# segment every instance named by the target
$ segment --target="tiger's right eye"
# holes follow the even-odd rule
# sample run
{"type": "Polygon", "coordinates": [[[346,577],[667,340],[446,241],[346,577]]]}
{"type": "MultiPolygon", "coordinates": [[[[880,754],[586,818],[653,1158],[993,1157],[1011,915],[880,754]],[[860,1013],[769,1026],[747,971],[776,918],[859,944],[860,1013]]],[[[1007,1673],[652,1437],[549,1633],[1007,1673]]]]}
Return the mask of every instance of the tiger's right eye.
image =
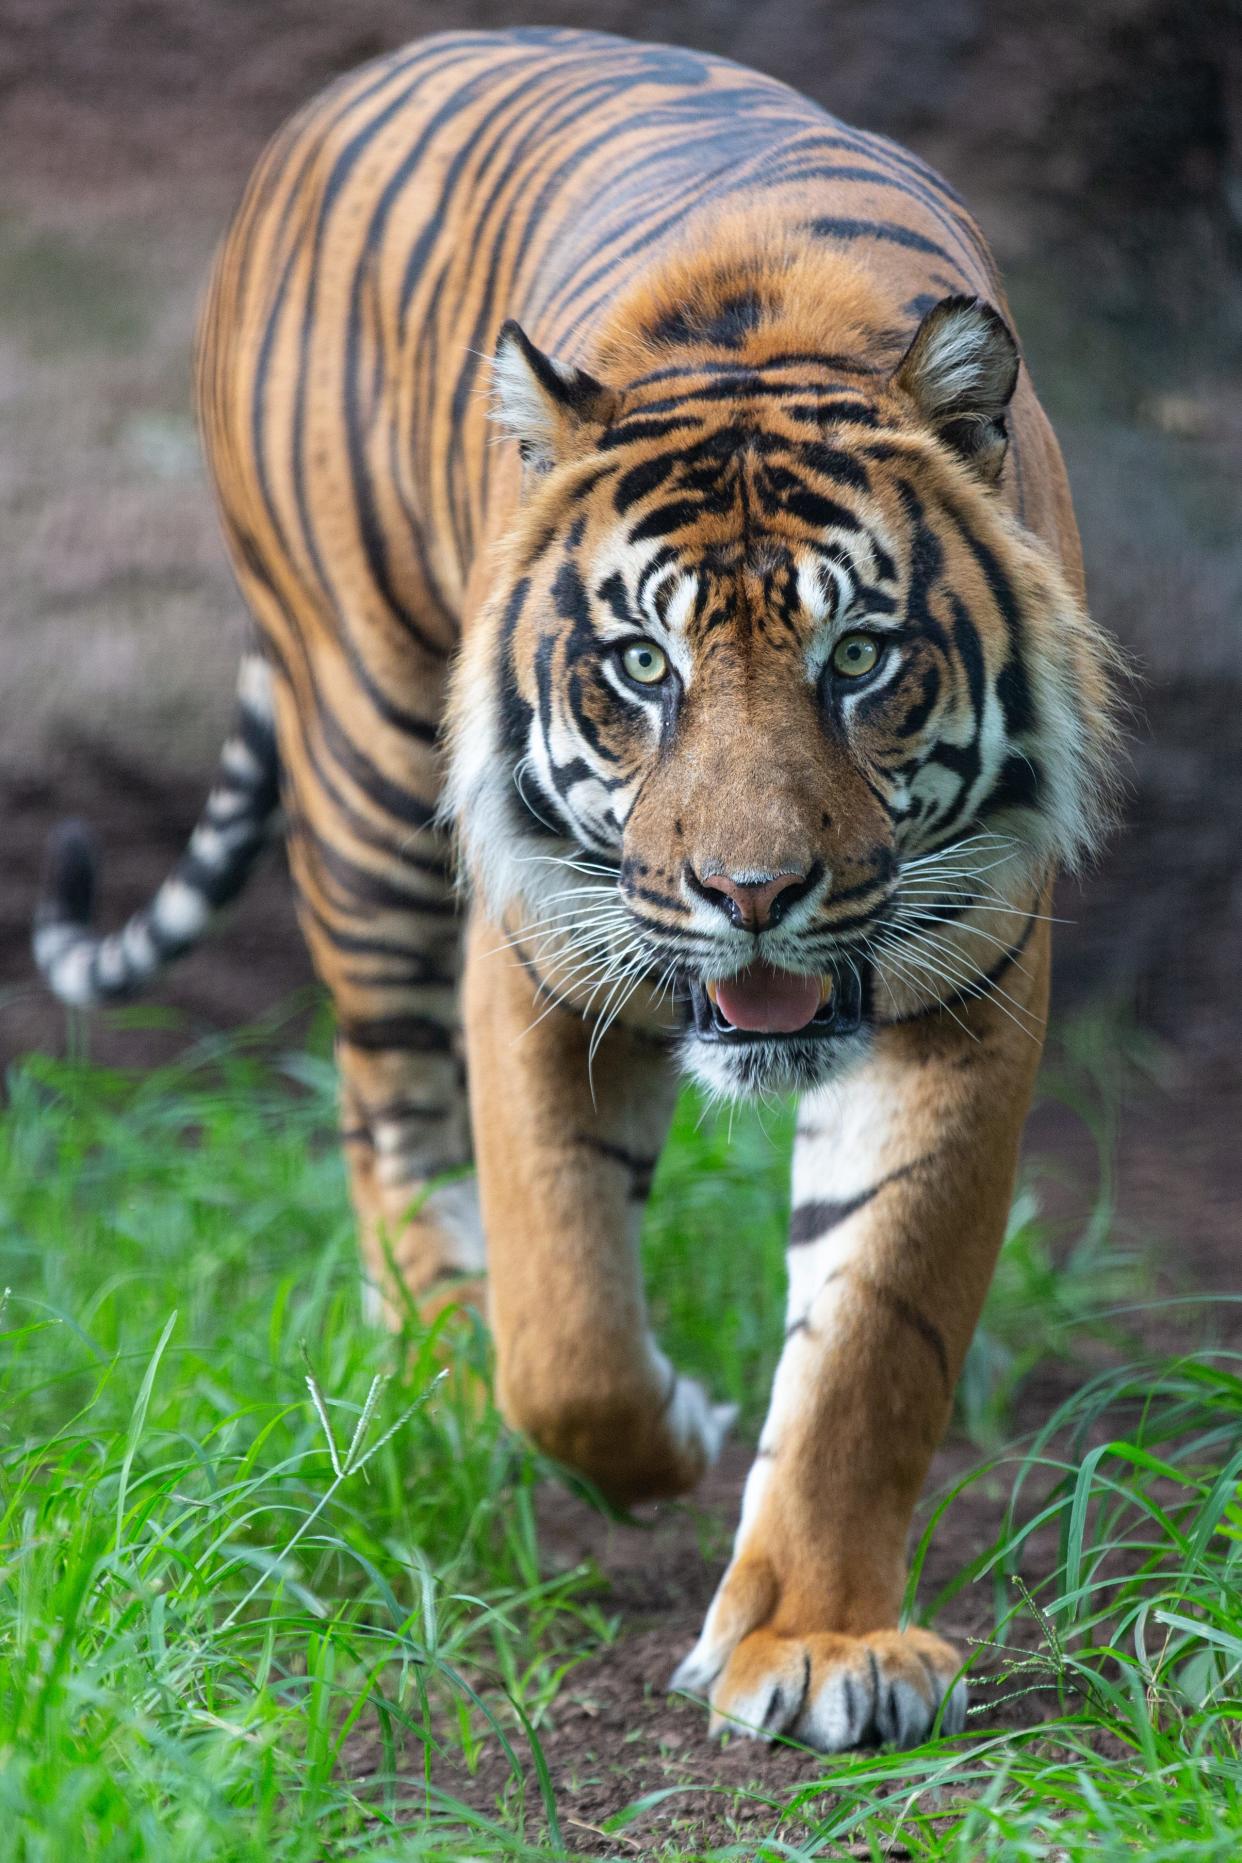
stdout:
{"type": "Polygon", "coordinates": [[[648,686],[660,683],[666,676],[668,669],[668,661],[663,651],[654,641],[644,640],[635,642],[625,648],[621,656],[621,662],[626,675],[636,683],[648,686]]]}
{"type": "Polygon", "coordinates": [[[832,653],[832,666],[837,673],[847,679],[861,678],[873,671],[881,658],[882,644],[873,636],[859,631],[845,635],[837,644],[832,653]]]}

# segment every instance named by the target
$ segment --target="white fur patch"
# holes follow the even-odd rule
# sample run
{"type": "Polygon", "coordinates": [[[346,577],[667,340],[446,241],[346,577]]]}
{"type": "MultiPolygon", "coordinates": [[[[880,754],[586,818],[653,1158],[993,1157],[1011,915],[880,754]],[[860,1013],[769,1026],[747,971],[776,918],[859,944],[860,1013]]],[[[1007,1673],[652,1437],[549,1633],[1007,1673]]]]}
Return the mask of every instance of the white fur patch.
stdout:
{"type": "Polygon", "coordinates": [[[956,412],[981,409],[998,416],[1013,385],[1013,343],[997,317],[969,301],[949,310],[933,308],[916,336],[911,356],[898,374],[916,396],[922,411],[932,422],[956,412]]]}
{"type": "Polygon", "coordinates": [[[796,589],[800,603],[812,623],[820,625],[848,606],[853,591],[843,566],[805,554],[799,561],[796,576],[796,589]]]}
{"type": "MultiPolygon", "coordinates": [[[[482,1274],[486,1272],[486,1247],[479,1205],[477,1178],[471,1175],[436,1186],[422,1197],[413,1199],[416,1219],[433,1223],[445,1243],[442,1264],[445,1273],[482,1274]]],[[[384,1295],[377,1283],[364,1273],[361,1282],[362,1315],[368,1325],[384,1326],[386,1318],[384,1295]]]]}
{"type": "MultiPolygon", "coordinates": [[[[152,915],[162,934],[178,940],[193,940],[204,929],[210,916],[208,904],[202,893],[182,880],[174,878],[165,881],[156,895],[152,915]]],[[[140,927],[134,933],[132,949],[148,938],[144,927],[140,927]]],[[[132,921],[125,934],[128,942],[132,929],[132,921]]]]}
{"type": "Polygon", "coordinates": [[[693,610],[699,589],[699,578],[692,573],[685,573],[680,578],[666,605],[663,623],[669,632],[675,635],[683,633],[687,622],[693,610]]]}
{"type": "Polygon", "coordinates": [[[252,827],[249,815],[235,824],[224,826],[201,820],[195,828],[189,840],[189,851],[194,858],[210,868],[219,869],[228,866],[237,847],[251,839],[252,827]]]}
{"type": "MultiPolygon", "coordinates": [[[[870,1064],[854,1073],[848,1082],[835,1083],[803,1099],[799,1114],[800,1132],[795,1145],[792,1176],[793,1210],[819,1203],[842,1208],[868,1193],[888,1174],[907,1160],[899,1143],[903,1094],[902,1068],[873,1056],[870,1064]]],[[[791,1325],[807,1318],[828,1277],[846,1265],[859,1247],[871,1209],[865,1201],[853,1215],[832,1223],[821,1238],[789,1247],[787,1259],[789,1272],[787,1322],[791,1325]]],[[[818,1328],[825,1316],[818,1308],[814,1317],[818,1328]]]]}
{"type": "Polygon", "coordinates": [[[754,1627],[753,1623],[734,1627],[733,1634],[725,1635],[721,1622],[730,1574],[727,1569],[708,1609],[700,1635],[693,1648],[678,1665],[670,1680],[669,1689],[705,1695],[723,1668],[741,1636],[754,1627]]]}
{"type": "Polygon", "coordinates": [[[672,1434],[677,1445],[701,1450],[709,1467],[715,1463],[730,1429],[736,1419],[738,1408],[736,1404],[714,1403],[696,1381],[679,1373],[672,1403],[667,1414],[672,1434]]]}
{"type": "Polygon", "coordinates": [[[486,1268],[486,1247],[480,1209],[477,1178],[471,1175],[438,1186],[427,1195],[420,1206],[420,1216],[435,1223],[452,1245],[451,1264],[454,1269],[468,1273],[483,1273],[486,1268]]]}
{"type": "MultiPolygon", "coordinates": [[[[721,1043],[696,1040],[691,1033],[680,1042],[678,1058],[683,1071],[703,1085],[713,1097],[723,1101],[747,1099],[766,1093],[789,1091],[809,1092],[846,1077],[870,1051],[870,1038],[865,1028],[855,1035],[806,1044],[809,1057],[804,1066],[791,1066],[788,1048],[778,1042],[748,1044],[748,1051],[740,1051],[721,1043]],[[761,1048],[754,1071],[744,1056],[761,1048]]],[[[724,975],[733,972],[722,966],[724,975]]]]}
{"type": "Polygon", "coordinates": [[[553,413],[545,390],[533,372],[517,340],[510,335],[505,335],[498,346],[493,363],[494,416],[512,437],[535,449],[547,448],[555,432],[553,413]]]}
{"type": "MultiPolygon", "coordinates": [[[[257,760],[250,759],[251,778],[238,782],[237,787],[232,783],[216,784],[208,794],[207,809],[213,818],[216,831],[227,834],[235,822],[245,817],[248,827],[253,797],[248,793],[249,782],[258,772],[257,760]]],[[[222,752],[220,764],[225,765],[232,745],[241,740],[228,740],[222,752]]],[[[242,749],[248,758],[250,754],[242,744],[242,749]]],[[[203,822],[200,827],[209,826],[203,822]]]]}
{"type": "Polygon", "coordinates": [[[247,652],[242,657],[239,667],[236,687],[237,699],[242,708],[270,722],[274,712],[271,669],[261,653],[247,652]]]}
{"type": "Polygon", "coordinates": [[[455,732],[441,812],[457,823],[473,875],[494,918],[499,919],[510,900],[523,897],[538,881],[538,869],[533,864],[526,872],[520,864],[524,853],[534,862],[539,845],[535,837],[514,834],[508,788],[512,781],[496,736],[495,683],[489,657],[478,644],[482,629],[473,632],[460,656],[456,676],[459,688],[457,712],[470,720],[470,727],[455,732]]]}
{"type": "Polygon", "coordinates": [[[92,976],[92,944],[88,939],[64,949],[50,957],[45,954],[52,944],[52,932],[61,928],[48,928],[48,932],[41,932],[36,941],[36,952],[41,968],[47,972],[56,996],[67,1005],[74,1007],[87,1007],[95,1000],[92,976]]]}
{"type": "Polygon", "coordinates": [[[127,968],[137,974],[150,973],[158,967],[159,959],[151,935],[146,916],[141,913],[130,920],[118,936],[125,953],[127,968]]]}
{"type": "Polygon", "coordinates": [[[744,1487],[738,1525],[734,1543],[740,1545],[743,1536],[756,1518],[770,1483],[772,1472],[772,1459],[765,1456],[754,1461],[749,1469],[744,1487]]]}
{"type": "MultiPolygon", "coordinates": [[[[515,334],[506,330],[501,337],[492,363],[492,418],[522,445],[528,463],[543,467],[552,465],[559,418],[563,411],[538,377],[515,334]]],[[[557,378],[570,388],[583,379],[578,369],[546,354],[543,358],[557,378]]]]}
{"type": "MultiPolygon", "coordinates": [[[[494,924],[508,923],[508,934],[529,944],[532,953],[551,960],[558,941],[589,925],[609,950],[634,949],[636,934],[620,906],[615,881],[590,873],[591,852],[613,853],[621,841],[608,791],[592,778],[573,786],[574,825],[581,831],[581,843],[522,830],[514,813],[514,788],[537,811],[540,804],[529,775],[551,788],[549,752],[536,728],[517,772],[511,771],[498,741],[495,685],[485,627],[479,627],[467,638],[455,676],[454,716],[470,723],[453,731],[440,819],[455,821],[470,875],[494,924]]],[[[579,751],[560,738],[567,761],[579,751]]]]}
{"type": "Polygon", "coordinates": [[[240,737],[230,736],[225,742],[221,752],[220,765],[223,774],[239,785],[247,787],[255,782],[263,773],[261,764],[249,747],[240,737]]]}
{"type": "Polygon", "coordinates": [[[97,951],[96,970],[98,987],[104,992],[122,985],[126,974],[126,965],[124,952],[118,940],[114,936],[101,941],[97,951]]]}

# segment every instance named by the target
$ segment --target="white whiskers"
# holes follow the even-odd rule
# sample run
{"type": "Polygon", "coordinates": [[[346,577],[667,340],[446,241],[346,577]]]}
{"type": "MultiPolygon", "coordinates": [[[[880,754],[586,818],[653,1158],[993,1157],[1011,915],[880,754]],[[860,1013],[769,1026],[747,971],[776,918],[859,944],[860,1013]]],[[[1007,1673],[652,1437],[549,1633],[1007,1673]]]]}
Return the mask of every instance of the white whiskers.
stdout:
{"type": "Polygon", "coordinates": [[[981,831],[937,851],[906,861],[889,909],[866,943],[870,959],[886,983],[890,975],[918,998],[927,996],[973,1037],[944,994],[961,1001],[986,997],[1032,1040],[1042,1035],[1042,1019],[987,972],[970,954],[969,942],[972,938],[1000,953],[1029,981],[1031,975],[1014,946],[987,924],[991,918],[1046,922],[1052,916],[1016,904],[1012,895],[986,876],[1009,866],[1012,880],[1030,891],[1034,885],[1024,863],[1014,867],[1023,850],[1011,838],[981,831]]]}

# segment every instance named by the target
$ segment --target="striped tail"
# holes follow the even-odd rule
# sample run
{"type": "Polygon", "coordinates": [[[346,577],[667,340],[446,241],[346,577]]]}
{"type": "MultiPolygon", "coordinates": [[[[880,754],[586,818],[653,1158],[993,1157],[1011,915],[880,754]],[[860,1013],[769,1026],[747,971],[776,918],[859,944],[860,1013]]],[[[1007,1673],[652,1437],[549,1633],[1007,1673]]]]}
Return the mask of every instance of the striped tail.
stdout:
{"type": "Polygon", "coordinates": [[[50,838],[44,893],[35,916],[33,947],[37,966],[52,992],[67,1005],[86,1006],[120,999],[141,991],[160,970],[194,946],[207,931],[215,914],[240,893],[271,836],[279,808],[278,765],[269,667],[257,653],[247,653],[238,672],[238,722],[222,748],[215,782],[183,854],[149,903],[134,914],[120,931],[100,936],[91,929],[98,867],[97,840],[82,821],[61,822],[50,838]]]}

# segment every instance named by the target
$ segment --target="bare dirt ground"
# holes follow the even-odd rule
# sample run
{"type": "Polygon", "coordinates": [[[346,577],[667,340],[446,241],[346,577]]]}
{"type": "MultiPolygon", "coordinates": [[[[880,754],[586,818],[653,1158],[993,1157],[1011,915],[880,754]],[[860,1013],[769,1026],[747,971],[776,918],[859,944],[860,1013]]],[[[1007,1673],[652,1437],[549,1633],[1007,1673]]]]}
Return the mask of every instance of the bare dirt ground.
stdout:
{"type": "MultiPolygon", "coordinates": [[[[791,1746],[766,1748],[747,1738],[712,1738],[702,1706],[665,1693],[669,1674],[695,1639],[727,1553],[726,1532],[749,1461],[745,1446],[733,1445],[691,1503],[653,1509],[642,1525],[608,1523],[566,1494],[553,1490],[544,1495],[540,1526],[548,1557],[562,1568],[593,1560],[607,1576],[606,1609],[620,1613],[625,1629],[614,1647],[573,1670],[540,1732],[569,1845],[584,1856],[644,1855],[654,1839],[707,1847],[770,1831],[773,1799],[788,1796],[801,1785],[831,1777],[831,1765],[791,1746]],[[650,1792],[670,1795],[607,1839],[600,1828],[607,1819],[650,1792]]],[[[939,1626],[979,1660],[971,1721],[989,1729],[1029,1727],[1056,1710],[1055,1685],[1031,1689],[1029,1676],[1014,1684],[1004,1679],[1013,1657],[1028,1653],[1015,1643],[1002,1650],[989,1646],[993,1622],[985,1586],[956,1599],[939,1626]]],[[[1001,1488],[984,1482],[944,1519],[926,1566],[925,1591],[931,1596],[994,1537],[1000,1525],[1001,1488]]],[[[488,1741],[473,1776],[460,1769],[432,1775],[440,1788],[488,1813],[514,1789],[509,1764],[495,1741],[488,1741]]],[[[936,1492],[965,1471],[975,1458],[963,1445],[949,1444],[938,1457],[929,1491],[936,1492]]],[[[537,1828],[539,1819],[532,1785],[525,1800],[537,1828]]],[[[364,1745],[355,1756],[365,1777],[369,1755],[364,1745]]],[[[782,1835],[797,1839],[797,1820],[782,1835]]],[[[1032,1412],[1049,1400],[1045,1388],[1032,1412]]]]}
{"type": "MultiPolygon", "coordinates": [[[[1117,0],[1082,11],[1072,35],[1055,5],[911,6],[900,0],[665,4],[563,2],[540,17],[689,42],[758,64],[806,86],[848,118],[902,137],[942,166],[975,205],[1007,268],[1026,353],[1065,446],[1083,528],[1093,605],[1142,664],[1127,826],[1098,875],[1062,889],[1055,1018],[1103,1004],[1124,1011],[1165,1043],[1164,1080],[1124,1110],[1118,1156],[1118,1225],[1165,1248],[1171,1285],[1240,1292],[1242,996],[1242,635],[1242,357],[1207,291],[1237,261],[1223,201],[1239,167],[1238,94],[1225,89],[1215,0],[1188,15],[1158,0],[1117,0]]],[[[424,0],[277,0],[262,8],[149,0],[0,0],[0,564],[0,1065],[30,1049],[61,1050],[67,1024],[31,976],[27,936],[47,829],[68,812],[91,818],[105,846],[104,915],[114,924],[156,885],[193,823],[221,735],[244,624],[216,534],[189,411],[189,352],[195,304],[215,241],[260,145],[285,114],[334,73],[421,31],[521,18],[521,6],[424,0]]],[[[653,1825],[709,1803],[712,1783],[777,1788],[814,1774],[801,1755],[708,1744],[699,1710],[663,1699],[663,1681],[694,1633],[721,1563],[746,1459],[732,1450],[692,1507],[664,1508],[647,1527],[608,1525],[559,1492],[545,1496],[545,1540],[553,1560],[599,1559],[626,1627],[617,1648],[574,1673],[545,1740],[579,1848],[601,1846],[589,1828],[642,1791],[682,1784],[687,1794],[609,1848],[638,1854],[653,1825]]],[[[178,1028],[93,1027],[91,1052],[114,1065],[148,1066],[202,1031],[235,1026],[282,1002],[310,978],[280,862],[273,859],[216,939],[169,977],[158,998],[181,1014],[178,1028]]],[[[1062,1173],[1057,1212],[1070,1224],[1091,1194],[1094,1165],[1082,1129],[1051,1106],[1033,1120],[1027,1151],[1062,1173]]],[[[927,1594],[997,1531],[1000,1490],[981,1484],[949,1517],[929,1564],[927,1594]]],[[[1075,1374],[1060,1369],[1026,1387],[1018,1425],[1037,1424],[1075,1374]]],[[[964,1593],[944,1627],[965,1637],[986,1633],[988,1600],[964,1593]]],[[[473,1782],[440,1781],[487,1806],[505,1782],[494,1754],[473,1782]]],[[[936,1466],[933,1487],[968,1464],[969,1448],[950,1442],[936,1466]]],[[[704,1841],[730,1834],[709,1811],[697,1818],[704,1841]]],[[[1037,1696],[989,1715],[1039,1714],[1037,1696]]]]}

